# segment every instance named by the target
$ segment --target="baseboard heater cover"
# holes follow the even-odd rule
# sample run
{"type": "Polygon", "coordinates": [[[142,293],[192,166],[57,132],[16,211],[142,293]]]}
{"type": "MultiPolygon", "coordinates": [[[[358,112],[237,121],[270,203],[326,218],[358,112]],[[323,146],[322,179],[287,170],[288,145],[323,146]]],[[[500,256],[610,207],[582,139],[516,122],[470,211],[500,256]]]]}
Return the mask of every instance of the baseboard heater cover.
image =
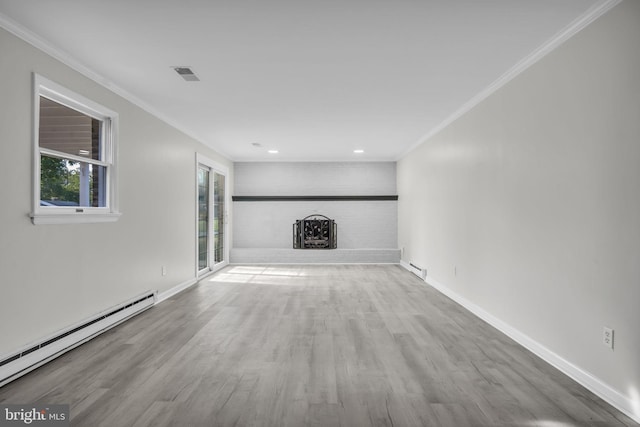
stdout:
{"type": "Polygon", "coordinates": [[[113,327],[151,307],[155,304],[157,297],[157,292],[149,291],[141,295],[102,312],[68,328],[60,331],[42,340],[41,342],[29,345],[17,352],[0,358],[0,387],[20,377],[67,352],[113,327]]]}
{"type": "Polygon", "coordinates": [[[423,280],[425,280],[427,275],[427,271],[426,269],[422,269],[412,263],[409,263],[409,271],[410,271],[417,276],[423,280]]]}

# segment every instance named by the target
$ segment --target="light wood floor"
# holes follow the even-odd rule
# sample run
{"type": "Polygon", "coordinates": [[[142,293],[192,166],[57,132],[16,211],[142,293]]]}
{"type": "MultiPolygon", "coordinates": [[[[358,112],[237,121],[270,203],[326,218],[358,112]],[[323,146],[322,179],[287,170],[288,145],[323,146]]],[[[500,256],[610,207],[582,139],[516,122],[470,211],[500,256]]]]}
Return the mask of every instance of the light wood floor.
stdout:
{"type": "Polygon", "coordinates": [[[232,266],[26,376],[0,389],[0,403],[71,404],[72,426],[350,426],[530,426],[553,427],[584,426],[630,426],[636,423],[398,266],[232,266]]]}

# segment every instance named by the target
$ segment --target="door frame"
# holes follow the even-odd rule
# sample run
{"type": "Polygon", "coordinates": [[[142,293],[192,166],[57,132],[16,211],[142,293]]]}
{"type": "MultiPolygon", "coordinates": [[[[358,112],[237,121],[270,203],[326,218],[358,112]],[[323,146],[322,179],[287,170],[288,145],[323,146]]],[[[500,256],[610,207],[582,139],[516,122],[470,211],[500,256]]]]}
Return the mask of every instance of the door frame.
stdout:
{"type": "MultiPolygon", "coordinates": [[[[229,176],[229,168],[199,153],[196,153],[195,184],[195,272],[197,278],[199,279],[211,273],[219,270],[229,264],[229,219],[228,210],[230,205],[229,176]],[[223,261],[214,265],[214,250],[213,246],[214,238],[212,228],[208,233],[207,242],[208,252],[208,265],[203,269],[199,268],[199,204],[198,172],[201,167],[209,169],[209,206],[208,211],[211,215],[214,211],[212,204],[215,202],[213,181],[215,172],[225,177],[224,193],[224,207],[223,216],[224,220],[223,231],[223,261]]],[[[209,220],[209,227],[213,222],[211,217],[209,220]]]]}

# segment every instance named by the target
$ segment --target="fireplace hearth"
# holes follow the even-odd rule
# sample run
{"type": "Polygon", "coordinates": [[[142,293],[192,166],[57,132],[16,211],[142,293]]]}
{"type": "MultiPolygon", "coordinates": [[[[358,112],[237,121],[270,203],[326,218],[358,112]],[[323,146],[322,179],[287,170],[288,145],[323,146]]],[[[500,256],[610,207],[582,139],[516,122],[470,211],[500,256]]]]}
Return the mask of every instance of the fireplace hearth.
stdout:
{"type": "Polygon", "coordinates": [[[337,249],[337,225],[334,220],[322,215],[311,215],[296,221],[293,225],[293,249],[337,249]]]}

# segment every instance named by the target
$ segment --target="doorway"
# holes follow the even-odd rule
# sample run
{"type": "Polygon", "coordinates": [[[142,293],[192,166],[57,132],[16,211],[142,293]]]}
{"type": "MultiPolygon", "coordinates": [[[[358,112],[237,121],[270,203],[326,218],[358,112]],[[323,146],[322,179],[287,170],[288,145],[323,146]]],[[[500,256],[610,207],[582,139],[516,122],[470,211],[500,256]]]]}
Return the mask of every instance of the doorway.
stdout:
{"type": "Polygon", "coordinates": [[[227,235],[227,217],[226,213],[227,207],[226,199],[228,194],[226,177],[228,173],[226,168],[198,154],[197,163],[197,275],[201,276],[211,271],[215,271],[228,264],[227,235]]]}

